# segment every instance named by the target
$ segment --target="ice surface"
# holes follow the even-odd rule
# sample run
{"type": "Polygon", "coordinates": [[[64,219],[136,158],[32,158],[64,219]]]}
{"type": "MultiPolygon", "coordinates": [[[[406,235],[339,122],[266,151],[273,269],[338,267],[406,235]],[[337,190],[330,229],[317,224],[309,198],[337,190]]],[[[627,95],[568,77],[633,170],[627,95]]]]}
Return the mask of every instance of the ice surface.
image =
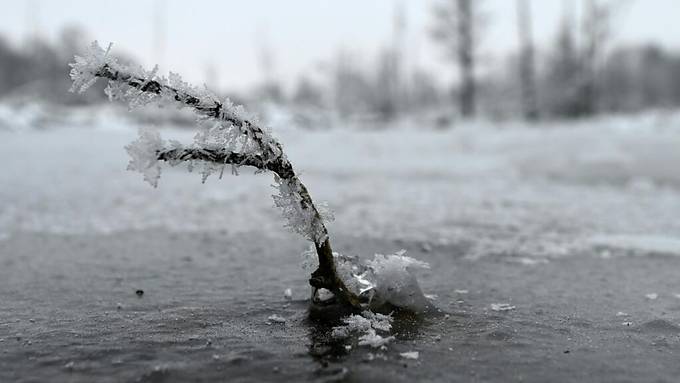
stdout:
{"type": "Polygon", "coordinates": [[[654,235],[615,234],[608,235],[599,235],[591,237],[590,241],[594,246],[623,250],[633,254],[642,254],[655,253],[680,256],[680,238],[668,236],[654,235]]]}

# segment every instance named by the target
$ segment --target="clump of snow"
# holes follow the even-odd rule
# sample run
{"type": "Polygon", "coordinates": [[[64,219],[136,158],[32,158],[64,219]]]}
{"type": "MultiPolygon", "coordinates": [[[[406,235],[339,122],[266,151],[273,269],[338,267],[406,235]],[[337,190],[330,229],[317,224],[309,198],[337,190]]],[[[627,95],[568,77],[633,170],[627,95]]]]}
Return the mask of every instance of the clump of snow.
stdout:
{"type": "Polygon", "coordinates": [[[383,303],[389,303],[398,307],[411,309],[416,312],[421,312],[426,310],[430,305],[427,299],[424,295],[413,272],[416,269],[424,269],[429,268],[428,264],[404,255],[406,250],[402,250],[394,254],[388,255],[376,254],[373,260],[367,263],[371,272],[367,274],[367,279],[372,282],[374,294],[373,298],[378,304],[383,303]]]}
{"type": "Polygon", "coordinates": [[[361,313],[361,315],[351,315],[343,319],[344,325],[335,327],[333,328],[332,335],[335,338],[345,338],[349,336],[353,333],[367,333],[371,330],[376,330],[386,332],[390,332],[393,319],[390,315],[386,315],[372,312],[367,310],[361,313]]]}
{"type": "Polygon", "coordinates": [[[426,269],[430,266],[426,263],[404,255],[406,251],[402,250],[394,254],[388,255],[376,254],[373,260],[363,262],[357,257],[334,253],[334,258],[338,275],[343,281],[348,289],[357,295],[368,296],[370,305],[377,306],[387,304],[417,312],[422,312],[431,306],[429,299],[436,299],[436,296],[426,296],[422,291],[414,274],[415,269],[426,269]]]}
{"type": "Polygon", "coordinates": [[[369,346],[374,348],[378,348],[386,346],[390,342],[395,339],[394,336],[389,336],[385,337],[378,335],[374,329],[369,329],[366,334],[362,335],[359,339],[358,345],[363,346],[369,346]]]}
{"type": "Polygon", "coordinates": [[[408,359],[415,360],[419,359],[419,352],[417,351],[412,351],[408,352],[400,353],[400,356],[405,359],[408,359]]]}
{"type": "Polygon", "coordinates": [[[494,311],[508,311],[516,309],[516,306],[508,304],[509,303],[492,303],[490,308],[494,311]]]}
{"type": "Polygon", "coordinates": [[[360,346],[369,346],[375,348],[384,347],[395,338],[389,335],[381,336],[378,332],[388,333],[391,329],[393,318],[389,315],[385,315],[369,311],[365,311],[358,315],[351,315],[343,319],[344,325],[340,326],[334,327],[331,335],[335,338],[342,339],[349,337],[352,333],[357,333],[361,334],[357,341],[360,346]]]}

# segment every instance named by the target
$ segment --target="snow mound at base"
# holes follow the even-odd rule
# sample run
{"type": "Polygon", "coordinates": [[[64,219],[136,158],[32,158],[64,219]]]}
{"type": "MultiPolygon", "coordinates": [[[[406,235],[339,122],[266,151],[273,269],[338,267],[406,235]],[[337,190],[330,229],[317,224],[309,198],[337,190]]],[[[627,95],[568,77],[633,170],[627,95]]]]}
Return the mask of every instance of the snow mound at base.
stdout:
{"type": "Polygon", "coordinates": [[[336,269],[348,288],[356,294],[369,297],[370,306],[380,306],[388,304],[416,312],[423,312],[431,305],[423,293],[414,274],[414,270],[430,268],[428,264],[405,255],[406,251],[402,250],[394,254],[388,255],[376,254],[372,260],[363,263],[357,258],[334,254],[336,262],[336,269]]]}

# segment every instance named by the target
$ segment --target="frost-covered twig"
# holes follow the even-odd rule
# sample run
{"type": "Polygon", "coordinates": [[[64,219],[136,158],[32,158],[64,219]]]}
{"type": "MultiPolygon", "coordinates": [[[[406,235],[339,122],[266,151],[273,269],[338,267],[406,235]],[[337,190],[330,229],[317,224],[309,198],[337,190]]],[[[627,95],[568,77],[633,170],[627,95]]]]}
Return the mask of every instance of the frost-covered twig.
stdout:
{"type": "Polygon", "coordinates": [[[84,92],[99,78],[108,79],[108,85],[105,92],[111,100],[118,99],[126,102],[133,108],[153,103],[160,105],[172,104],[179,108],[191,108],[197,115],[202,131],[198,133],[193,144],[187,147],[175,141],[165,142],[157,132],[146,131],[140,132],[140,138],[126,147],[131,157],[129,169],[140,171],[148,182],[156,187],[161,171],[159,162],[163,161],[171,165],[188,162],[191,168],[196,163],[203,167],[202,172],[204,179],[216,171],[222,172],[227,164],[235,170],[240,166],[250,166],[262,171],[274,172],[278,194],[273,196],[275,204],[282,209],[289,227],[314,243],[320,265],[312,274],[310,284],[317,289],[325,288],[333,292],[338,299],[358,308],[360,304],[358,296],[348,289],[336,270],[333,254],[323,216],[314,204],[307,189],[297,176],[280,143],[253,118],[247,117],[242,107],[232,104],[229,100],[219,101],[217,97],[206,89],[195,88],[182,81],[179,75],[171,73],[167,78],[157,75],[157,67],[150,71],[139,68],[133,68],[120,64],[109,53],[94,42],[84,56],[76,56],[70,74],[73,81],[72,91],[84,92]]]}

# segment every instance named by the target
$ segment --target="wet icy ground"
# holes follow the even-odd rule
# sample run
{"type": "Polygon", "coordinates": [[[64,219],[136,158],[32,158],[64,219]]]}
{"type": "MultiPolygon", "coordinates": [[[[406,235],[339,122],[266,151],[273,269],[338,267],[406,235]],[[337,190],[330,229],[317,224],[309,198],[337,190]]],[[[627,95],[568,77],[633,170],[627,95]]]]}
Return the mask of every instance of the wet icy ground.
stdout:
{"type": "MultiPolygon", "coordinates": [[[[407,248],[409,254],[433,265],[419,276],[425,292],[436,295],[441,314],[396,318],[396,339],[385,351],[356,346],[356,338],[343,343],[329,340],[327,328],[306,318],[308,290],[299,255],[307,245],[281,228],[282,222],[270,199],[269,176],[245,174],[200,184],[200,177],[175,169],[166,171],[157,190],[143,183],[138,174],[125,172],[124,146],[135,134],[119,122],[101,122],[96,129],[63,129],[51,131],[0,132],[0,159],[5,168],[0,182],[0,381],[261,381],[266,380],[489,381],[674,381],[680,371],[677,362],[680,340],[680,180],[680,124],[675,119],[607,120],[569,128],[556,126],[547,131],[511,126],[500,128],[480,124],[443,132],[408,130],[369,133],[350,131],[306,132],[291,130],[277,132],[316,200],[327,200],[337,217],[330,230],[335,250],[364,257],[407,248]],[[419,350],[419,360],[404,360],[399,353],[419,350]],[[493,311],[494,303],[510,303],[514,310],[493,311]],[[268,323],[273,314],[286,318],[286,323],[268,323]],[[293,289],[293,302],[282,297],[285,288],[293,289]]],[[[165,137],[189,138],[186,132],[163,131],[165,137]]]]}

